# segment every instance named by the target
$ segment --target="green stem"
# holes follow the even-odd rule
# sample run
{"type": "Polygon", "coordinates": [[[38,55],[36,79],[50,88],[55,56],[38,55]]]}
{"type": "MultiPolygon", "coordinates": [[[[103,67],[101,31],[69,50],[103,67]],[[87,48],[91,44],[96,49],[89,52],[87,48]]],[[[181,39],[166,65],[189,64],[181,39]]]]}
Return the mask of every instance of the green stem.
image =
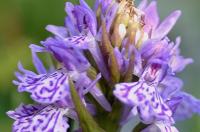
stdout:
{"type": "Polygon", "coordinates": [[[103,132],[105,131],[101,128],[99,126],[93,118],[91,114],[88,111],[82,102],[80,97],[75,88],[73,81],[69,78],[69,82],[71,95],[73,103],[74,103],[75,107],[79,120],[81,128],[83,132],[103,132]]]}
{"type": "Polygon", "coordinates": [[[117,101],[115,101],[112,106],[112,110],[111,112],[107,112],[103,111],[99,114],[98,115],[96,118],[100,126],[107,132],[119,132],[121,128],[121,127],[119,123],[121,116],[121,108],[122,108],[120,103],[117,101]]]}

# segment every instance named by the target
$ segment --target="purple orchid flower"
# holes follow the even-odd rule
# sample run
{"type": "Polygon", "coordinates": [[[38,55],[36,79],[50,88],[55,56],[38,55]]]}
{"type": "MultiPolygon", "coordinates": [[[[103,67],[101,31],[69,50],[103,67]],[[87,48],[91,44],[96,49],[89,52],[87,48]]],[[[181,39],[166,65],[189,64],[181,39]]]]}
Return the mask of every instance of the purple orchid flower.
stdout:
{"type": "Polygon", "coordinates": [[[114,94],[117,98],[128,105],[133,107],[133,110],[136,110],[140,118],[143,122],[144,123],[150,124],[154,122],[161,121],[163,120],[167,122],[172,123],[174,122],[172,118],[172,113],[169,107],[164,101],[160,95],[160,94],[157,87],[158,87],[159,81],[160,83],[163,79],[167,71],[167,65],[162,62],[163,61],[157,60],[156,61],[151,63],[145,70],[142,75],[142,76],[138,82],[130,83],[125,83],[117,84],[115,89],[114,94]]]}
{"type": "MultiPolygon", "coordinates": [[[[80,100],[92,116],[93,115],[97,122],[106,122],[102,126],[107,131],[112,130],[107,126],[112,126],[114,131],[118,131],[122,125],[137,115],[142,123],[147,125],[143,128],[142,132],[155,132],[159,131],[166,132],[177,132],[178,130],[174,127],[175,121],[191,117],[194,114],[200,114],[200,101],[182,90],[183,84],[182,80],[175,76],[180,72],[189,64],[194,61],[189,58],[184,58],[180,53],[179,45],[181,41],[179,36],[174,43],[167,36],[182,13],[178,10],[173,12],[165,19],[161,22],[158,14],[156,1],[152,1],[148,6],[148,0],[142,0],[137,8],[132,0],[96,0],[94,8],[90,8],[84,0],[80,0],[78,6],[67,1],[65,9],[67,15],[64,26],[47,25],[46,30],[54,35],[41,42],[44,47],[31,44],[33,60],[37,73],[27,70],[19,63],[19,70],[16,74],[18,81],[13,81],[18,87],[18,92],[29,92],[32,99],[39,105],[21,105],[14,111],[9,111],[7,114],[16,121],[13,126],[13,131],[41,131],[64,132],[69,128],[68,119],[70,118],[77,121],[83,120],[84,116],[80,119],[80,111],[76,109],[78,103],[73,103],[72,93],[70,91],[70,85],[69,78],[73,80],[75,90],[80,97],[80,100]],[[51,54],[59,63],[60,68],[56,68],[51,63],[48,71],[45,67],[37,55],[38,52],[46,52],[51,54]],[[98,107],[99,103],[107,112],[105,112],[98,107]],[[114,106],[120,102],[124,105],[122,106],[114,106]],[[90,99],[91,94],[95,101],[90,99]],[[104,116],[98,115],[103,113],[104,116]],[[116,123],[111,125],[108,123],[116,123]]],[[[92,129],[84,122],[79,122],[81,127],[80,130],[87,131],[92,129]]],[[[100,130],[101,130],[93,121],[93,125],[100,130]]],[[[89,118],[89,123],[93,118],[89,118]]]]}

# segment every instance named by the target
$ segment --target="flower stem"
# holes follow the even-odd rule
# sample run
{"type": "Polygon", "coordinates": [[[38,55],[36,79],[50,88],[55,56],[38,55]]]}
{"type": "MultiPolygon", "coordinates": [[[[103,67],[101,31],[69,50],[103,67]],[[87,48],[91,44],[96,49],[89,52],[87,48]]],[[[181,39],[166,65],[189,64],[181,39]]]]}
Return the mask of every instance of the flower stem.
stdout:
{"type": "Polygon", "coordinates": [[[101,127],[107,132],[119,132],[121,128],[120,124],[119,123],[121,116],[121,103],[117,102],[119,101],[114,101],[114,102],[112,106],[112,110],[111,112],[107,112],[103,111],[99,114],[98,115],[96,118],[97,119],[100,126],[101,127]]]}

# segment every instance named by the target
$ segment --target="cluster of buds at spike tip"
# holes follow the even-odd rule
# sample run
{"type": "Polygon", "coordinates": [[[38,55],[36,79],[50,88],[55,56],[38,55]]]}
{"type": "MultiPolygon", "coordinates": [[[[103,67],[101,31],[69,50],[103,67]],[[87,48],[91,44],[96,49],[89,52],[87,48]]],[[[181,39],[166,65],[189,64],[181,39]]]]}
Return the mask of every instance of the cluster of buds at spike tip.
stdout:
{"type": "Polygon", "coordinates": [[[118,47],[119,47],[122,45],[123,39],[128,38],[128,44],[135,44],[136,36],[137,31],[138,31],[142,32],[144,23],[144,16],[143,12],[137,9],[134,5],[134,1],[130,0],[119,0],[119,8],[117,14],[113,23],[111,34],[111,36],[112,44],[118,47]]]}
{"type": "Polygon", "coordinates": [[[135,48],[140,48],[142,42],[148,37],[145,33],[143,28],[144,24],[144,13],[135,7],[134,1],[130,0],[120,0],[116,1],[112,1],[112,3],[109,8],[107,8],[106,12],[108,16],[109,11],[112,12],[112,6],[116,6],[118,7],[116,13],[109,29],[107,29],[105,20],[101,17],[102,9],[102,5],[99,5],[99,6],[96,12],[98,23],[102,30],[102,36],[100,44],[101,50],[108,69],[110,69],[110,77],[112,82],[115,83],[119,82],[121,80],[131,81],[132,77],[133,66],[134,60],[134,53],[132,50],[129,59],[129,63],[130,65],[126,68],[125,72],[120,74],[120,71],[115,53],[115,48],[119,48],[120,50],[125,49],[128,59],[128,55],[132,46],[137,47],[135,48]]]}

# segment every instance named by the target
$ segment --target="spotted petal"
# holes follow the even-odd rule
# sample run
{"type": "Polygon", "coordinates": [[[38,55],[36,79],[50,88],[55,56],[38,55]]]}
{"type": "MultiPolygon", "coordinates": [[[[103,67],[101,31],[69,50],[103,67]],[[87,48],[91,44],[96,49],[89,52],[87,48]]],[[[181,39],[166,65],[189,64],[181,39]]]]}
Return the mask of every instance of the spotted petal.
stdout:
{"type": "Polygon", "coordinates": [[[7,112],[8,115],[15,120],[14,124],[13,125],[13,132],[36,132],[34,131],[41,132],[66,132],[69,126],[67,123],[68,120],[64,115],[66,112],[67,111],[61,108],[56,108],[58,107],[52,105],[46,106],[36,105],[25,105],[21,104],[16,110],[7,112]]]}
{"type": "Polygon", "coordinates": [[[159,94],[157,93],[156,88],[154,85],[150,85],[144,82],[137,82],[135,83],[125,83],[117,84],[115,89],[114,94],[118,99],[124,103],[134,107],[135,105],[137,108],[137,109],[139,116],[144,123],[150,123],[154,121],[155,120],[166,120],[172,122],[173,122],[173,119],[171,118],[172,114],[171,110],[169,108],[164,102],[159,94]]]}
{"type": "Polygon", "coordinates": [[[10,116],[9,117],[15,120],[21,119],[22,117],[26,117],[34,114],[35,111],[39,111],[39,110],[44,108],[46,106],[38,105],[26,105],[22,104],[17,108],[16,107],[15,111],[10,111],[6,113],[10,116]]]}
{"type": "Polygon", "coordinates": [[[90,33],[88,36],[84,35],[69,37],[64,39],[64,43],[65,42],[67,47],[75,47],[81,49],[88,49],[89,48],[89,44],[94,41],[94,39],[90,33]]]}
{"type": "Polygon", "coordinates": [[[63,69],[61,69],[54,72],[55,73],[48,74],[44,74],[32,76],[27,74],[23,75],[18,85],[18,89],[20,92],[24,92],[25,91],[31,93],[31,97],[36,101],[40,103],[54,103],[57,101],[61,101],[66,100],[66,95],[67,97],[69,93],[68,90],[68,77],[66,73],[65,73],[63,69]]]}

